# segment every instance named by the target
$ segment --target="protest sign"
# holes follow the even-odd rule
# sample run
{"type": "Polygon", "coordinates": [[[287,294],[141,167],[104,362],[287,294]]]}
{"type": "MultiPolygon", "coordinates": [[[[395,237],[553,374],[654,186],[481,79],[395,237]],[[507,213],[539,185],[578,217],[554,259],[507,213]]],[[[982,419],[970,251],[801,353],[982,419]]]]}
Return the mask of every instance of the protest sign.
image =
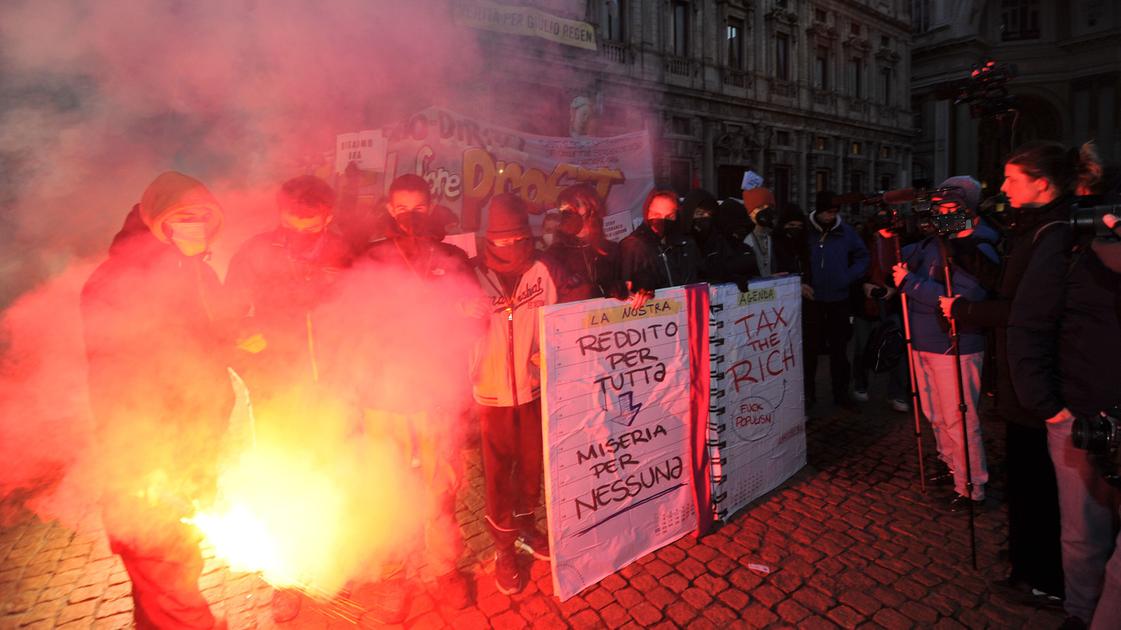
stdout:
{"type": "Polygon", "coordinates": [[[608,238],[619,240],[629,232],[632,218],[641,216],[641,206],[655,179],[648,132],[643,131],[609,137],[552,137],[527,134],[444,109],[430,107],[398,123],[379,129],[377,138],[384,141],[384,156],[375,161],[362,144],[375,142],[367,132],[338,135],[338,168],[341,172],[349,162],[341,153],[363,149],[355,154],[366,163],[378,163],[380,188],[366,193],[380,198],[395,177],[408,173],[419,174],[429,182],[435,204],[444,205],[459,217],[461,231],[477,232],[485,223],[484,211],[489,198],[501,192],[514,192],[529,202],[533,213],[543,213],[555,207],[557,195],[568,186],[581,183],[592,185],[606,201],[605,231],[608,238]]]}
{"type": "Polygon", "coordinates": [[[600,299],[544,307],[541,316],[543,414],[545,445],[546,492],[555,594],[563,600],[650,552],[706,525],[708,518],[699,519],[698,503],[708,510],[707,481],[696,485],[696,479],[706,479],[707,464],[703,430],[707,425],[706,397],[694,398],[692,392],[707,393],[707,345],[698,342],[707,336],[707,285],[661,290],[637,311],[628,302],[600,299]]]}
{"type": "Polygon", "coordinates": [[[806,464],[806,450],[804,420],[800,276],[753,281],[744,293],[732,284],[710,286],[710,355],[711,367],[709,445],[712,464],[713,501],[717,518],[724,520],[753,500],[776,487],[806,464]]]}

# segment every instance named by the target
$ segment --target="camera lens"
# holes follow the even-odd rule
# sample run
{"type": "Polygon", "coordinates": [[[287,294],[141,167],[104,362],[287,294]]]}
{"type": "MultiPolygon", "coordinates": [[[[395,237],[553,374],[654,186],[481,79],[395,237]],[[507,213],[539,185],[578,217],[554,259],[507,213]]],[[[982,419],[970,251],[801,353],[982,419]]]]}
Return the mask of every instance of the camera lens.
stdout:
{"type": "Polygon", "coordinates": [[[1076,418],[1072,425],[1072,441],[1077,448],[1092,452],[1105,452],[1109,446],[1109,427],[1107,421],[1099,418],[1076,418]]]}

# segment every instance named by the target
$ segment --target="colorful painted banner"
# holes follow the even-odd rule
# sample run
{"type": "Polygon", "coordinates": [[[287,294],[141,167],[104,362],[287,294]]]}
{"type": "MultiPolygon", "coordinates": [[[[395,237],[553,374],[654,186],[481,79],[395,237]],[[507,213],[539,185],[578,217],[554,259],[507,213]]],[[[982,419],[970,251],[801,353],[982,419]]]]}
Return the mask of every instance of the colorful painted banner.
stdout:
{"type": "Polygon", "coordinates": [[[708,518],[699,519],[698,503],[708,510],[707,486],[698,498],[696,480],[706,473],[704,429],[707,425],[707,409],[690,395],[695,390],[707,391],[707,348],[702,341],[707,317],[707,285],[661,290],[640,309],[633,309],[629,302],[601,299],[544,307],[541,315],[543,416],[545,440],[546,493],[555,595],[564,600],[637,559],[707,524],[708,518]]]}
{"type": "MultiPolygon", "coordinates": [[[[555,207],[558,192],[575,183],[590,183],[607,202],[606,237],[617,241],[632,230],[632,218],[640,216],[642,203],[655,181],[649,137],[645,131],[604,138],[585,137],[565,138],[525,134],[443,109],[429,108],[399,123],[377,131],[385,147],[379,189],[366,193],[379,198],[394,178],[405,173],[418,173],[430,183],[435,203],[449,207],[460,219],[460,230],[475,232],[485,223],[484,210],[492,195],[505,191],[518,194],[531,203],[532,211],[539,214],[555,207]]],[[[339,154],[356,141],[361,151],[363,139],[375,143],[363,133],[339,135],[339,154]]],[[[339,156],[338,169],[344,169],[349,162],[339,156]]],[[[363,151],[358,157],[370,160],[363,151]]]]}
{"type": "Polygon", "coordinates": [[[709,444],[712,465],[713,501],[717,518],[724,520],[755,499],[776,487],[805,465],[806,459],[800,277],[794,276],[753,281],[745,293],[732,284],[710,286],[710,354],[711,368],[709,444]]]}
{"type": "Polygon", "coordinates": [[[453,4],[453,13],[456,23],[470,27],[492,31],[540,38],[566,45],[595,51],[597,47],[594,26],[586,22],[558,17],[529,6],[510,6],[482,0],[459,0],[453,4]]]}

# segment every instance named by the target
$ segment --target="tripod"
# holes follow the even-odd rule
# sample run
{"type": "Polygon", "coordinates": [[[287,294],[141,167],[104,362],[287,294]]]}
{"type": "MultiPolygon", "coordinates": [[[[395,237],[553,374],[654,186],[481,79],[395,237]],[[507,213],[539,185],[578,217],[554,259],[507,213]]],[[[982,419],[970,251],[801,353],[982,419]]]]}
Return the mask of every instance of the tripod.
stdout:
{"type": "MultiPolygon", "coordinates": [[[[926,494],[926,482],[921,430],[921,409],[918,391],[915,361],[913,359],[913,352],[907,295],[903,291],[899,291],[904,329],[905,342],[907,353],[914,425],[914,429],[918,458],[920,486],[922,494],[926,494]]],[[[897,262],[902,262],[900,236],[893,233],[892,238],[897,262]]]]}
{"type": "MultiPolygon", "coordinates": [[[[972,470],[969,446],[969,432],[967,418],[967,405],[965,400],[959,337],[956,321],[949,317],[951,345],[955,361],[955,380],[959,413],[962,430],[962,443],[965,463],[966,487],[966,501],[968,505],[968,514],[972,569],[977,570],[975,523],[975,512],[973,502],[973,491],[972,470]]],[[[954,296],[952,280],[952,258],[941,235],[934,235],[942,261],[946,297],[950,298],[954,296]]]]}

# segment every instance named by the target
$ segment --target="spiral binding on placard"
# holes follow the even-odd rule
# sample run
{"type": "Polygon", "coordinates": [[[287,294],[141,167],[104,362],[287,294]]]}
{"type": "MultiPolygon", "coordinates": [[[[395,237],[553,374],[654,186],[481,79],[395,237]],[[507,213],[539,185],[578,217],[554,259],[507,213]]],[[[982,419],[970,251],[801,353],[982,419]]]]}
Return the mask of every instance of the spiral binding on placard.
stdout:
{"type": "Polygon", "coordinates": [[[715,518],[723,520],[728,511],[721,506],[728,499],[728,493],[722,489],[728,477],[725,471],[726,459],[723,455],[728,443],[722,437],[726,427],[725,415],[728,410],[718,402],[725,396],[724,386],[726,382],[723,370],[718,368],[725,360],[722,350],[726,341],[723,335],[725,323],[720,315],[726,307],[714,298],[710,303],[710,366],[710,419],[709,423],[710,437],[707,443],[711,458],[710,469],[711,480],[713,485],[712,508],[715,518]]]}

